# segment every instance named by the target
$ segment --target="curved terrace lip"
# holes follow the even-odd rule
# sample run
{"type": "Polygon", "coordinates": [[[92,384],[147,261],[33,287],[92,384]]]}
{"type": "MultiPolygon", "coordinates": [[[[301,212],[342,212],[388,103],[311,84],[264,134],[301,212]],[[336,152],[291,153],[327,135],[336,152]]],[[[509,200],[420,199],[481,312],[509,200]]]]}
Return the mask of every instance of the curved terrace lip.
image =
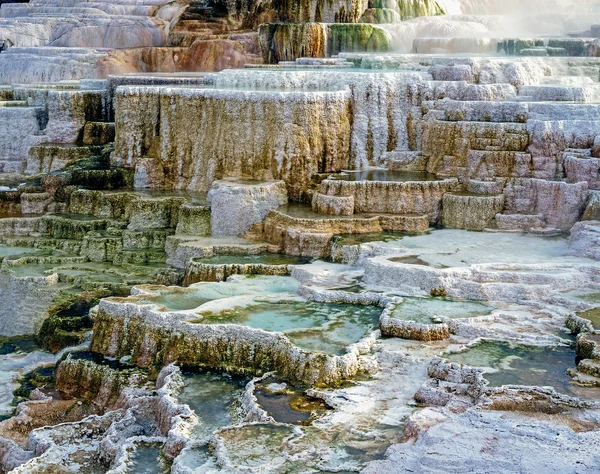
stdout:
{"type": "MultiPolygon", "coordinates": [[[[273,330],[241,324],[234,322],[226,322],[226,316],[223,322],[204,322],[204,318],[208,319],[219,312],[227,313],[227,311],[246,307],[258,306],[270,301],[281,302],[292,301],[297,303],[326,304],[308,300],[296,294],[288,294],[227,296],[205,302],[194,308],[183,310],[169,309],[166,305],[147,299],[161,296],[160,292],[145,289],[138,294],[126,297],[110,297],[102,299],[99,304],[100,308],[111,313],[121,307],[137,307],[143,314],[145,319],[154,318],[162,325],[168,324],[168,320],[179,323],[187,324],[191,327],[237,327],[244,332],[251,333],[262,333],[282,336],[295,347],[306,353],[320,353],[333,357],[342,357],[346,354],[352,354],[355,347],[359,348],[369,343],[378,333],[376,325],[370,329],[365,328],[364,332],[357,341],[347,343],[344,349],[339,352],[330,352],[323,350],[305,348],[291,340],[289,336],[299,336],[312,333],[316,335],[320,334],[327,335],[329,330],[339,324],[339,320],[335,318],[328,318],[318,326],[296,327],[283,330],[273,330]],[[221,306],[229,299],[234,299],[231,305],[221,306]],[[217,304],[216,308],[210,305],[217,304]]],[[[371,306],[378,307],[374,302],[371,306]]],[[[346,301],[344,304],[353,304],[346,301]]],[[[365,306],[358,303],[359,307],[365,306]]]]}

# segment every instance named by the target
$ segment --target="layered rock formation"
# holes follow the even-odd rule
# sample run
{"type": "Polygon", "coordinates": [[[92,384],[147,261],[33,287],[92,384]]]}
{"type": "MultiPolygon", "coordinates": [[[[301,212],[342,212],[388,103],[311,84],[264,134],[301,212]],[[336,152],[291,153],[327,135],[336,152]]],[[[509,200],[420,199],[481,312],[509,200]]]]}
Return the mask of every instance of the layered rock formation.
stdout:
{"type": "Polygon", "coordinates": [[[480,472],[596,471],[594,447],[600,432],[600,263],[600,114],[597,103],[600,94],[596,4],[569,2],[539,2],[449,0],[294,2],[152,1],[108,3],[40,0],[29,4],[2,4],[0,11],[0,188],[0,420],[0,471],[5,472],[266,472],[439,472],[468,467],[480,472]]]}

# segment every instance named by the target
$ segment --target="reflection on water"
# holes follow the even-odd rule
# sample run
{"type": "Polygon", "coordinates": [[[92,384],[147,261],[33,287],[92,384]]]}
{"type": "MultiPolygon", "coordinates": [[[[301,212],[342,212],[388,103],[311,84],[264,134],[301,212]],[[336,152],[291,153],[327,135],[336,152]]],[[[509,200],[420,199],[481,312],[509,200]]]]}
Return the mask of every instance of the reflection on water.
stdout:
{"type": "Polygon", "coordinates": [[[581,387],[573,383],[571,377],[566,373],[567,369],[576,366],[576,355],[574,349],[562,346],[548,347],[513,345],[507,342],[491,341],[484,341],[462,352],[446,355],[448,360],[475,367],[482,367],[485,371],[484,377],[490,382],[490,386],[495,387],[506,385],[551,386],[561,393],[582,398],[597,399],[600,395],[600,390],[592,388],[581,387]]]}

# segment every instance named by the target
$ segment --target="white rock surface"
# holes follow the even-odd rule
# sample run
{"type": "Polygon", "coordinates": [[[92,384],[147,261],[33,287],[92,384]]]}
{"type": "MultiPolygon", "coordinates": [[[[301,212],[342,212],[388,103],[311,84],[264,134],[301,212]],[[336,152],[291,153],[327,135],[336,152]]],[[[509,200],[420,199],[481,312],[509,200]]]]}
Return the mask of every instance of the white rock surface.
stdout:
{"type": "Polygon", "coordinates": [[[471,410],[448,421],[443,421],[420,434],[418,439],[390,447],[386,454],[387,460],[372,462],[361,474],[390,474],[410,472],[446,473],[486,473],[490,472],[511,474],[515,472],[528,473],[544,472],[577,473],[596,473],[598,458],[596,446],[600,443],[600,431],[576,432],[568,427],[533,417],[525,417],[516,413],[481,411],[471,410]]]}
{"type": "Polygon", "coordinates": [[[211,205],[212,227],[212,234],[216,236],[232,236],[241,235],[248,231],[255,224],[261,223],[269,212],[287,203],[287,189],[284,181],[278,181],[252,184],[241,182],[220,180],[213,183],[207,198],[211,205]]]}

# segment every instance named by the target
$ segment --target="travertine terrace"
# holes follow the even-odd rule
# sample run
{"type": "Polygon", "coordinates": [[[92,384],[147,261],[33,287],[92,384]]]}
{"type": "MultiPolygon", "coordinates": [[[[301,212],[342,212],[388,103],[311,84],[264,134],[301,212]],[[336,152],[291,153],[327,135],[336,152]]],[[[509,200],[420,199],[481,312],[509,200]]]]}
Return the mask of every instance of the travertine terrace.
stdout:
{"type": "Polygon", "coordinates": [[[278,0],[235,2],[219,0],[35,0],[0,2],[0,473],[294,473],[596,473],[600,465],[600,0],[278,0]]]}

